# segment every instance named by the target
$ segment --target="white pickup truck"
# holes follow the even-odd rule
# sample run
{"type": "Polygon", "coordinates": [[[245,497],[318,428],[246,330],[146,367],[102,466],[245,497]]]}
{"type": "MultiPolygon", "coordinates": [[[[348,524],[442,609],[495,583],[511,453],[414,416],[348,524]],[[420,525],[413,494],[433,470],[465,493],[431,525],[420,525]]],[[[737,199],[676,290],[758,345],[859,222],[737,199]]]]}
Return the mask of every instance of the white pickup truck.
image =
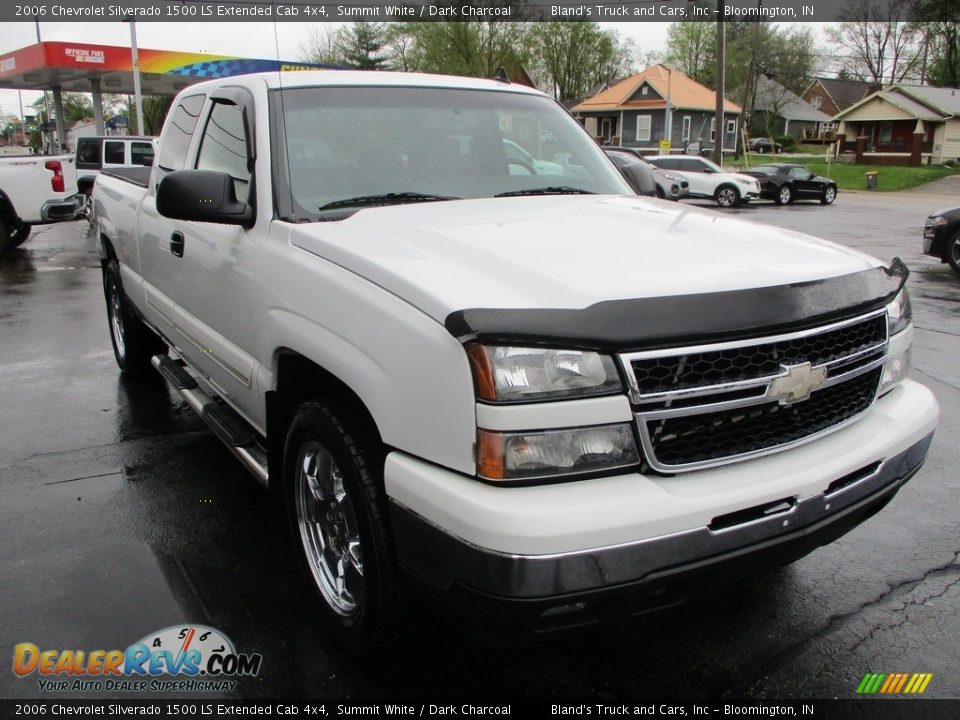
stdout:
{"type": "Polygon", "coordinates": [[[78,194],[75,158],[71,155],[45,156],[23,155],[0,158],[0,259],[9,250],[21,245],[29,236],[33,225],[74,219],[82,208],[83,200],[78,194]]]}
{"type": "Polygon", "coordinates": [[[318,602],[318,614],[339,640],[356,651],[370,649],[392,633],[401,597],[447,598],[476,622],[489,617],[535,629],[565,627],[671,604],[704,586],[795,559],[843,534],[882,508],[922,464],[937,423],[938,405],[928,389],[907,378],[913,330],[902,262],[890,265],[829,242],[635,195],[588,133],[551,98],[506,82],[424,75],[327,71],[244,76],[201,83],[181,92],[170,109],[153,168],[102,173],[94,191],[107,310],[116,359],[125,374],[159,370],[262,484],[281,492],[300,563],[318,602]],[[506,138],[534,157],[544,132],[576,162],[548,175],[504,152],[506,138]]]}

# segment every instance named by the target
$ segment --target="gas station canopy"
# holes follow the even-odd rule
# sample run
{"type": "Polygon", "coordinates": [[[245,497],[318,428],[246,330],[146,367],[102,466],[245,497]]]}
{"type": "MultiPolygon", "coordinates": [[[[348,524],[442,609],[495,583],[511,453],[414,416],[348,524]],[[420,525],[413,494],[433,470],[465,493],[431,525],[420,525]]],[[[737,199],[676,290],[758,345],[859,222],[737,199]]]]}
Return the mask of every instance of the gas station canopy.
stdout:
{"type": "MultiPolygon", "coordinates": [[[[106,93],[129,94],[134,92],[132,55],[129,47],[51,41],[34,44],[0,56],[0,88],[89,92],[98,90],[106,93]]],[[[138,52],[142,92],[148,95],[173,95],[189,85],[208,79],[260,72],[317,69],[330,69],[332,66],[278,60],[254,59],[212,54],[139,48],[138,52]]]]}

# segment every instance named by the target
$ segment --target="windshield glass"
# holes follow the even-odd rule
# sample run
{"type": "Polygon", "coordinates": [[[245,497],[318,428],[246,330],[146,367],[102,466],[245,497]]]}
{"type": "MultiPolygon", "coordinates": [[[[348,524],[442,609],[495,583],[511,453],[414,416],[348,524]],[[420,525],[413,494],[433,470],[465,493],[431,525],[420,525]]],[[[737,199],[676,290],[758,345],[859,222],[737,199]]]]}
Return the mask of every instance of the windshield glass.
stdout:
{"type": "Polygon", "coordinates": [[[770,166],[758,166],[749,170],[755,173],[760,173],[770,175],[777,174],[778,170],[776,167],[770,166]]]}
{"type": "Polygon", "coordinates": [[[281,162],[280,216],[301,220],[320,219],[334,208],[319,209],[332,204],[342,214],[343,201],[363,198],[359,206],[440,198],[485,198],[507,193],[572,191],[605,194],[633,194],[591,137],[550,98],[510,92],[404,87],[316,87],[278,90],[273,95],[274,131],[281,162]],[[282,188],[282,179],[288,179],[288,188],[282,188]]]}

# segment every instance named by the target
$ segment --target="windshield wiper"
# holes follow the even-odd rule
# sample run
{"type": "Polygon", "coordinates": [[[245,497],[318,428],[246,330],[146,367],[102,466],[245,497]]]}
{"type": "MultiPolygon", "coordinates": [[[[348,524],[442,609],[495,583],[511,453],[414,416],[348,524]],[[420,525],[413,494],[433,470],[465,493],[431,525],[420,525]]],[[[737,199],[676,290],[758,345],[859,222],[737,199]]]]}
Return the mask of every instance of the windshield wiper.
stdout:
{"type": "Polygon", "coordinates": [[[319,207],[320,211],[335,209],[395,204],[452,200],[461,199],[456,197],[427,194],[412,192],[399,192],[374,195],[367,195],[348,198],[327,203],[319,207]]]}
{"type": "Polygon", "coordinates": [[[499,193],[494,196],[495,197],[527,196],[532,195],[574,194],[594,194],[593,192],[570,186],[546,186],[548,187],[535,188],[499,193]]]}

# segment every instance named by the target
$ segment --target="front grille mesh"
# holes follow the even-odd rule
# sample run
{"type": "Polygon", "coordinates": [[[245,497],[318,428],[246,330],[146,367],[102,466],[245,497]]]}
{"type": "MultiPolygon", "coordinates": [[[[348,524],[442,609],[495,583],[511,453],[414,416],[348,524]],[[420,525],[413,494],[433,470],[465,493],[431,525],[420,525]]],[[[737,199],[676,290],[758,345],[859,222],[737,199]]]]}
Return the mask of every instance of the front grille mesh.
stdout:
{"type": "Polygon", "coordinates": [[[884,343],[886,339],[886,317],[879,315],[848,326],[805,337],[729,349],[698,352],[677,356],[635,359],[631,364],[641,395],[690,389],[775,375],[781,372],[781,365],[791,365],[809,362],[813,365],[828,363],[884,343]]]}
{"type": "Polygon", "coordinates": [[[787,406],[772,402],[716,412],[645,421],[657,463],[667,466],[716,461],[721,459],[765,450],[797,441],[828,429],[856,416],[870,407],[878,389],[882,368],[877,368],[845,382],[814,392],[808,400],[787,406]]]}

